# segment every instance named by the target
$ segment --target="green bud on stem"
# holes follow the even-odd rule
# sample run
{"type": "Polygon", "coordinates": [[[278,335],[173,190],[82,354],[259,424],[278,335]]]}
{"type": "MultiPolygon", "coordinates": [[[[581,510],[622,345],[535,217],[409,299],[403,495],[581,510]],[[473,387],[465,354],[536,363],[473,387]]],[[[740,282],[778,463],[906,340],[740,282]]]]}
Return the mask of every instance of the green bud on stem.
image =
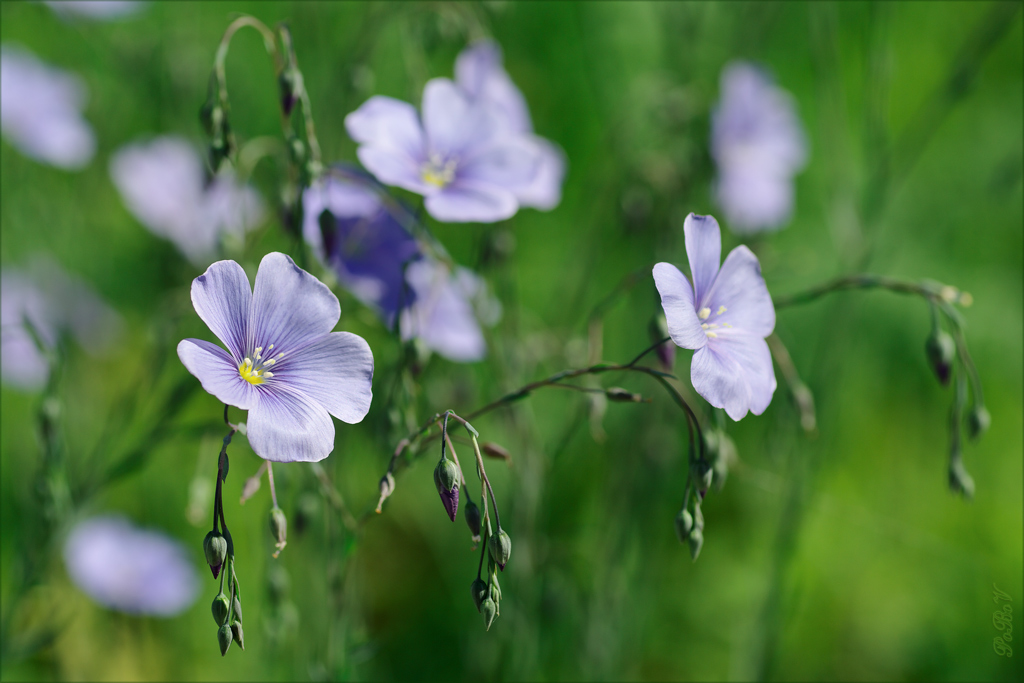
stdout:
{"type": "Polygon", "coordinates": [[[229,615],[230,607],[227,596],[221,591],[214,599],[212,605],[212,614],[218,626],[224,625],[227,621],[229,615]]]}
{"type": "Polygon", "coordinates": [[[498,532],[489,539],[488,548],[490,555],[501,570],[503,571],[505,564],[509,561],[511,550],[511,540],[508,534],[504,530],[499,528],[498,532]]]}

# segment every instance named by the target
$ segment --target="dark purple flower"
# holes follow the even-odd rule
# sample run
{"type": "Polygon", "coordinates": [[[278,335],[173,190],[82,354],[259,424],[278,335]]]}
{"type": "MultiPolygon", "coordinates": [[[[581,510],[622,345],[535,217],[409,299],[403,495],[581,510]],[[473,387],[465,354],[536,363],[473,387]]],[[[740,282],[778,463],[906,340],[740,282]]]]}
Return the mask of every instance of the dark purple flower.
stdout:
{"type": "Polygon", "coordinates": [[[427,348],[457,362],[475,361],[485,357],[486,347],[479,321],[495,322],[501,308],[489,295],[484,281],[467,269],[450,266],[427,253],[407,229],[415,219],[409,211],[375,182],[347,169],[334,168],[331,173],[307,190],[303,197],[304,219],[304,237],[324,263],[336,273],[342,285],[362,302],[375,309],[390,328],[397,317],[402,340],[419,338],[427,348]]]}
{"type": "Polygon", "coordinates": [[[352,332],[331,332],[341,316],[338,299],[324,284],[296,265],[289,256],[274,252],[262,258],[253,291],[242,267],[234,261],[218,261],[193,282],[191,296],[197,313],[229,350],[206,341],[189,338],[178,343],[178,355],[188,370],[201,381],[204,389],[225,403],[249,411],[246,432],[253,451],[262,458],[274,461],[320,461],[333,450],[335,430],[330,415],[350,424],[360,422],[369,410],[372,394],[373,356],[366,341],[352,332]]]}
{"type": "Polygon", "coordinates": [[[686,249],[694,285],[674,266],[667,263],[656,263],[653,272],[672,339],[680,347],[695,350],[691,364],[691,381],[696,391],[715,407],[723,408],[732,419],[739,420],[749,411],[758,416],[767,408],[777,386],[770,353],[765,339],[774,329],[775,312],[756,257],[746,246],[736,247],[719,267],[721,252],[720,228],[713,216],[699,216],[691,213],[684,221],[686,249]]]}

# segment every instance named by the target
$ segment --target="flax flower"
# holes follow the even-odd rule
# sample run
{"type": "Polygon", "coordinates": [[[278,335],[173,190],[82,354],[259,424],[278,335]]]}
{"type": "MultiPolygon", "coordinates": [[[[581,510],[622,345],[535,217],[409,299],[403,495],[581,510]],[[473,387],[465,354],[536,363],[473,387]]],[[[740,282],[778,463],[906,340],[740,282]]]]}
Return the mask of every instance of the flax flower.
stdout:
{"type": "Polygon", "coordinates": [[[693,284],[672,264],[657,263],[652,270],[672,339],[679,347],[695,350],[691,364],[691,381],[695,390],[713,406],[724,409],[733,420],[740,420],[749,411],[758,416],[767,408],[777,386],[770,353],[765,339],[774,329],[775,311],[756,257],[745,245],[732,250],[720,267],[721,241],[719,224],[712,216],[699,216],[691,213],[684,221],[685,243],[693,284]]]}
{"type": "Polygon", "coordinates": [[[415,220],[411,212],[374,181],[348,169],[335,167],[332,172],[303,193],[304,238],[321,260],[336,273],[342,285],[361,301],[375,310],[390,328],[398,317],[400,335],[404,341],[417,338],[429,349],[457,363],[481,360],[487,352],[480,323],[493,324],[500,315],[500,305],[490,296],[484,281],[471,271],[457,266],[452,268],[425,252],[407,229],[415,220]]]}
{"type": "Polygon", "coordinates": [[[96,602],[115,610],[131,614],[167,617],[181,613],[193,604],[197,596],[199,585],[197,573],[186,549],[177,541],[159,532],[138,528],[126,519],[116,516],[101,516],[85,520],[74,525],[63,547],[65,565],[72,581],[96,602]]]}
{"type": "Polygon", "coordinates": [[[736,233],[750,233],[780,228],[791,217],[794,201],[793,176],[805,166],[807,154],[805,135],[796,111],[795,103],[789,93],[776,86],[765,72],[752,64],[737,62],[726,66],[721,75],[721,98],[713,113],[711,143],[711,153],[719,170],[714,193],[730,227],[736,233]]]}
{"type": "Polygon", "coordinates": [[[253,451],[261,457],[273,461],[320,461],[333,450],[335,430],[331,415],[347,423],[359,423],[369,410],[372,394],[373,356],[365,340],[349,332],[332,332],[340,317],[340,305],[334,294],[320,281],[296,265],[289,256],[273,252],[262,259],[252,291],[243,268],[234,261],[217,261],[192,283],[191,298],[197,313],[228,350],[203,340],[185,339],[178,344],[178,356],[189,371],[200,380],[204,389],[224,403],[249,411],[246,432],[253,451]]]}
{"type": "Polygon", "coordinates": [[[95,153],[96,141],[92,128],[81,114],[87,99],[87,90],[80,77],[45,64],[23,48],[5,45],[0,50],[0,129],[5,137],[25,155],[38,161],[67,170],[78,170],[87,165],[95,153]]]}
{"type": "Polygon", "coordinates": [[[162,136],[146,142],[133,143],[119,149],[111,158],[110,175],[129,211],[153,234],[168,239],[196,266],[207,266],[214,257],[219,243],[226,238],[241,240],[246,232],[261,222],[265,212],[263,204],[255,190],[241,184],[231,174],[221,174],[207,181],[202,159],[194,146],[185,139],[175,136],[162,136]]]}
{"type": "Polygon", "coordinates": [[[345,118],[345,124],[350,136],[359,144],[357,155],[361,163],[382,183],[403,188],[424,196],[426,210],[437,220],[449,222],[493,222],[510,218],[520,208],[516,193],[528,188],[535,179],[540,160],[537,147],[527,138],[508,129],[496,108],[485,102],[474,101],[450,79],[434,78],[425,85],[422,104],[422,119],[412,105],[389,97],[375,96],[345,118]]]}

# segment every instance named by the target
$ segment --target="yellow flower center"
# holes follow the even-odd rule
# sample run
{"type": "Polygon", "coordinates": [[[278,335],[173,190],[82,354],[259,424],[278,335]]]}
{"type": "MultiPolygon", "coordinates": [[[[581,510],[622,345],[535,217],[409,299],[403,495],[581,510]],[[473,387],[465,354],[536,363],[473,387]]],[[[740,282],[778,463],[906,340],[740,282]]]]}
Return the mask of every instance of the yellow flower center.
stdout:
{"type": "MultiPolygon", "coordinates": [[[[262,384],[265,380],[273,377],[274,375],[268,368],[274,365],[284,354],[280,353],[275,357],[264,359],[262,355],[263,347],[256,347],[251,357],[247,356],[238,367],[240,377],[246,381],[254,385],[262,384]]],[[[268,353],[272,350],[274,345],[272,343],[268,348],[268,353]]]]}
{"type": "MultiPolygon", "coordinates": [[[[718,328],[732,328],[731,324],[727,323],[702,323],[701,327],[704,329],[705,333],[708,338],[717,338],[718,334],[714,330],[718,328]]],[[[711,309],[707,307],[703,307],[698,312],[699,319],[703,321],[709,319],[712,314],[711,309]]],[[[721,315],[727,311],[726,306],[719,306],[714,315],[721,315]]]]}
{"type": "Polygon", "coordinates": [[[430,155],[429,160],[421,166],[421,177],[423,181],[438,188],[442,188],[451,183],[455,178],[456,160],[444,160],[437,154],[435,153],[430,155]]]}

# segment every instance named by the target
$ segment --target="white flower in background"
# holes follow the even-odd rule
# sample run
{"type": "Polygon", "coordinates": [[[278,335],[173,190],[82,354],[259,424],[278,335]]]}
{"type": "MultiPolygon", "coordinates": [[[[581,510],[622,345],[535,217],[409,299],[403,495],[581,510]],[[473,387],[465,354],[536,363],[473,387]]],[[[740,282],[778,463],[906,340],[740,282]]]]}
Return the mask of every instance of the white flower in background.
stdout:
{"type": "Polygon", "coordinates": [[[51,8],[54,12],[63,18],[82,18],[100,21],[113,21],[136,14],[145,7],[145,3],[134,0],[48,0],[45,4],[51,8]]]}
{"type": "Polygon", "coordinates": [[[36,390],[44,387],[49,375],[49,365],[40,344],[46,350],[53,349],[62,334],[69,333],[84,350],[93,355],[101,353],[113,345],[122,331],[123,324],[119,315],[111,308],[82,280],[63,271],[56,263],[44,257],[36,259],[27,269],[5,268],[0,273],[0,369],[4,383],[25,390],[36,390]]]}
{"type": "Polygon", "coordinates": [[[71,531],[64,545],[64,561],[71,580],[95,601],[109,608],[125,613],[169,617],[187,610],[197,598],[199,584],[196,569],[183,544],[159,532],[137,528],[126,519],[116,516],[100,516],[80,522],[71,531]]]}
{"type": "Polygon", "coordinates": [[[87,99],[87,90],[81,79],[72,74],[44,64],[22,47],[5,45],[0,48],[0,129],[6,139],[28,157],[67,170],[80,169],[89,163],[96,151],[96,140],[92,129],[81,113],[87,99]]]}
{"type": "Polygon", "coordinates": [[[714,193],[732,231],[741,234],[778,229],[790,219],[794,202],[793,176],[805,166],[807,155],[806,138],[791,94],[776,86],[763,70],[749,63],[735,62],[724,67],[721,77],[721,96],[712,118],[711,152],[719,171],[714,193]]]}
{"type": "Polygon", "coordinates": [[[162,136],[147,142],[133,143],[123,147],[114,154],[110,163],[110,174],[128,209],[150,231],[173,242],[180,251],[197,266],[206,266],[215,259],[219,243],[226,235],[241,241],[245,233],[263,220],[265,212],[264,204],[255,190],[238,182],[233,176],[223,173],[207,183],[203,162],[195,147],[185,139],[174,136],[162,136]]]}

